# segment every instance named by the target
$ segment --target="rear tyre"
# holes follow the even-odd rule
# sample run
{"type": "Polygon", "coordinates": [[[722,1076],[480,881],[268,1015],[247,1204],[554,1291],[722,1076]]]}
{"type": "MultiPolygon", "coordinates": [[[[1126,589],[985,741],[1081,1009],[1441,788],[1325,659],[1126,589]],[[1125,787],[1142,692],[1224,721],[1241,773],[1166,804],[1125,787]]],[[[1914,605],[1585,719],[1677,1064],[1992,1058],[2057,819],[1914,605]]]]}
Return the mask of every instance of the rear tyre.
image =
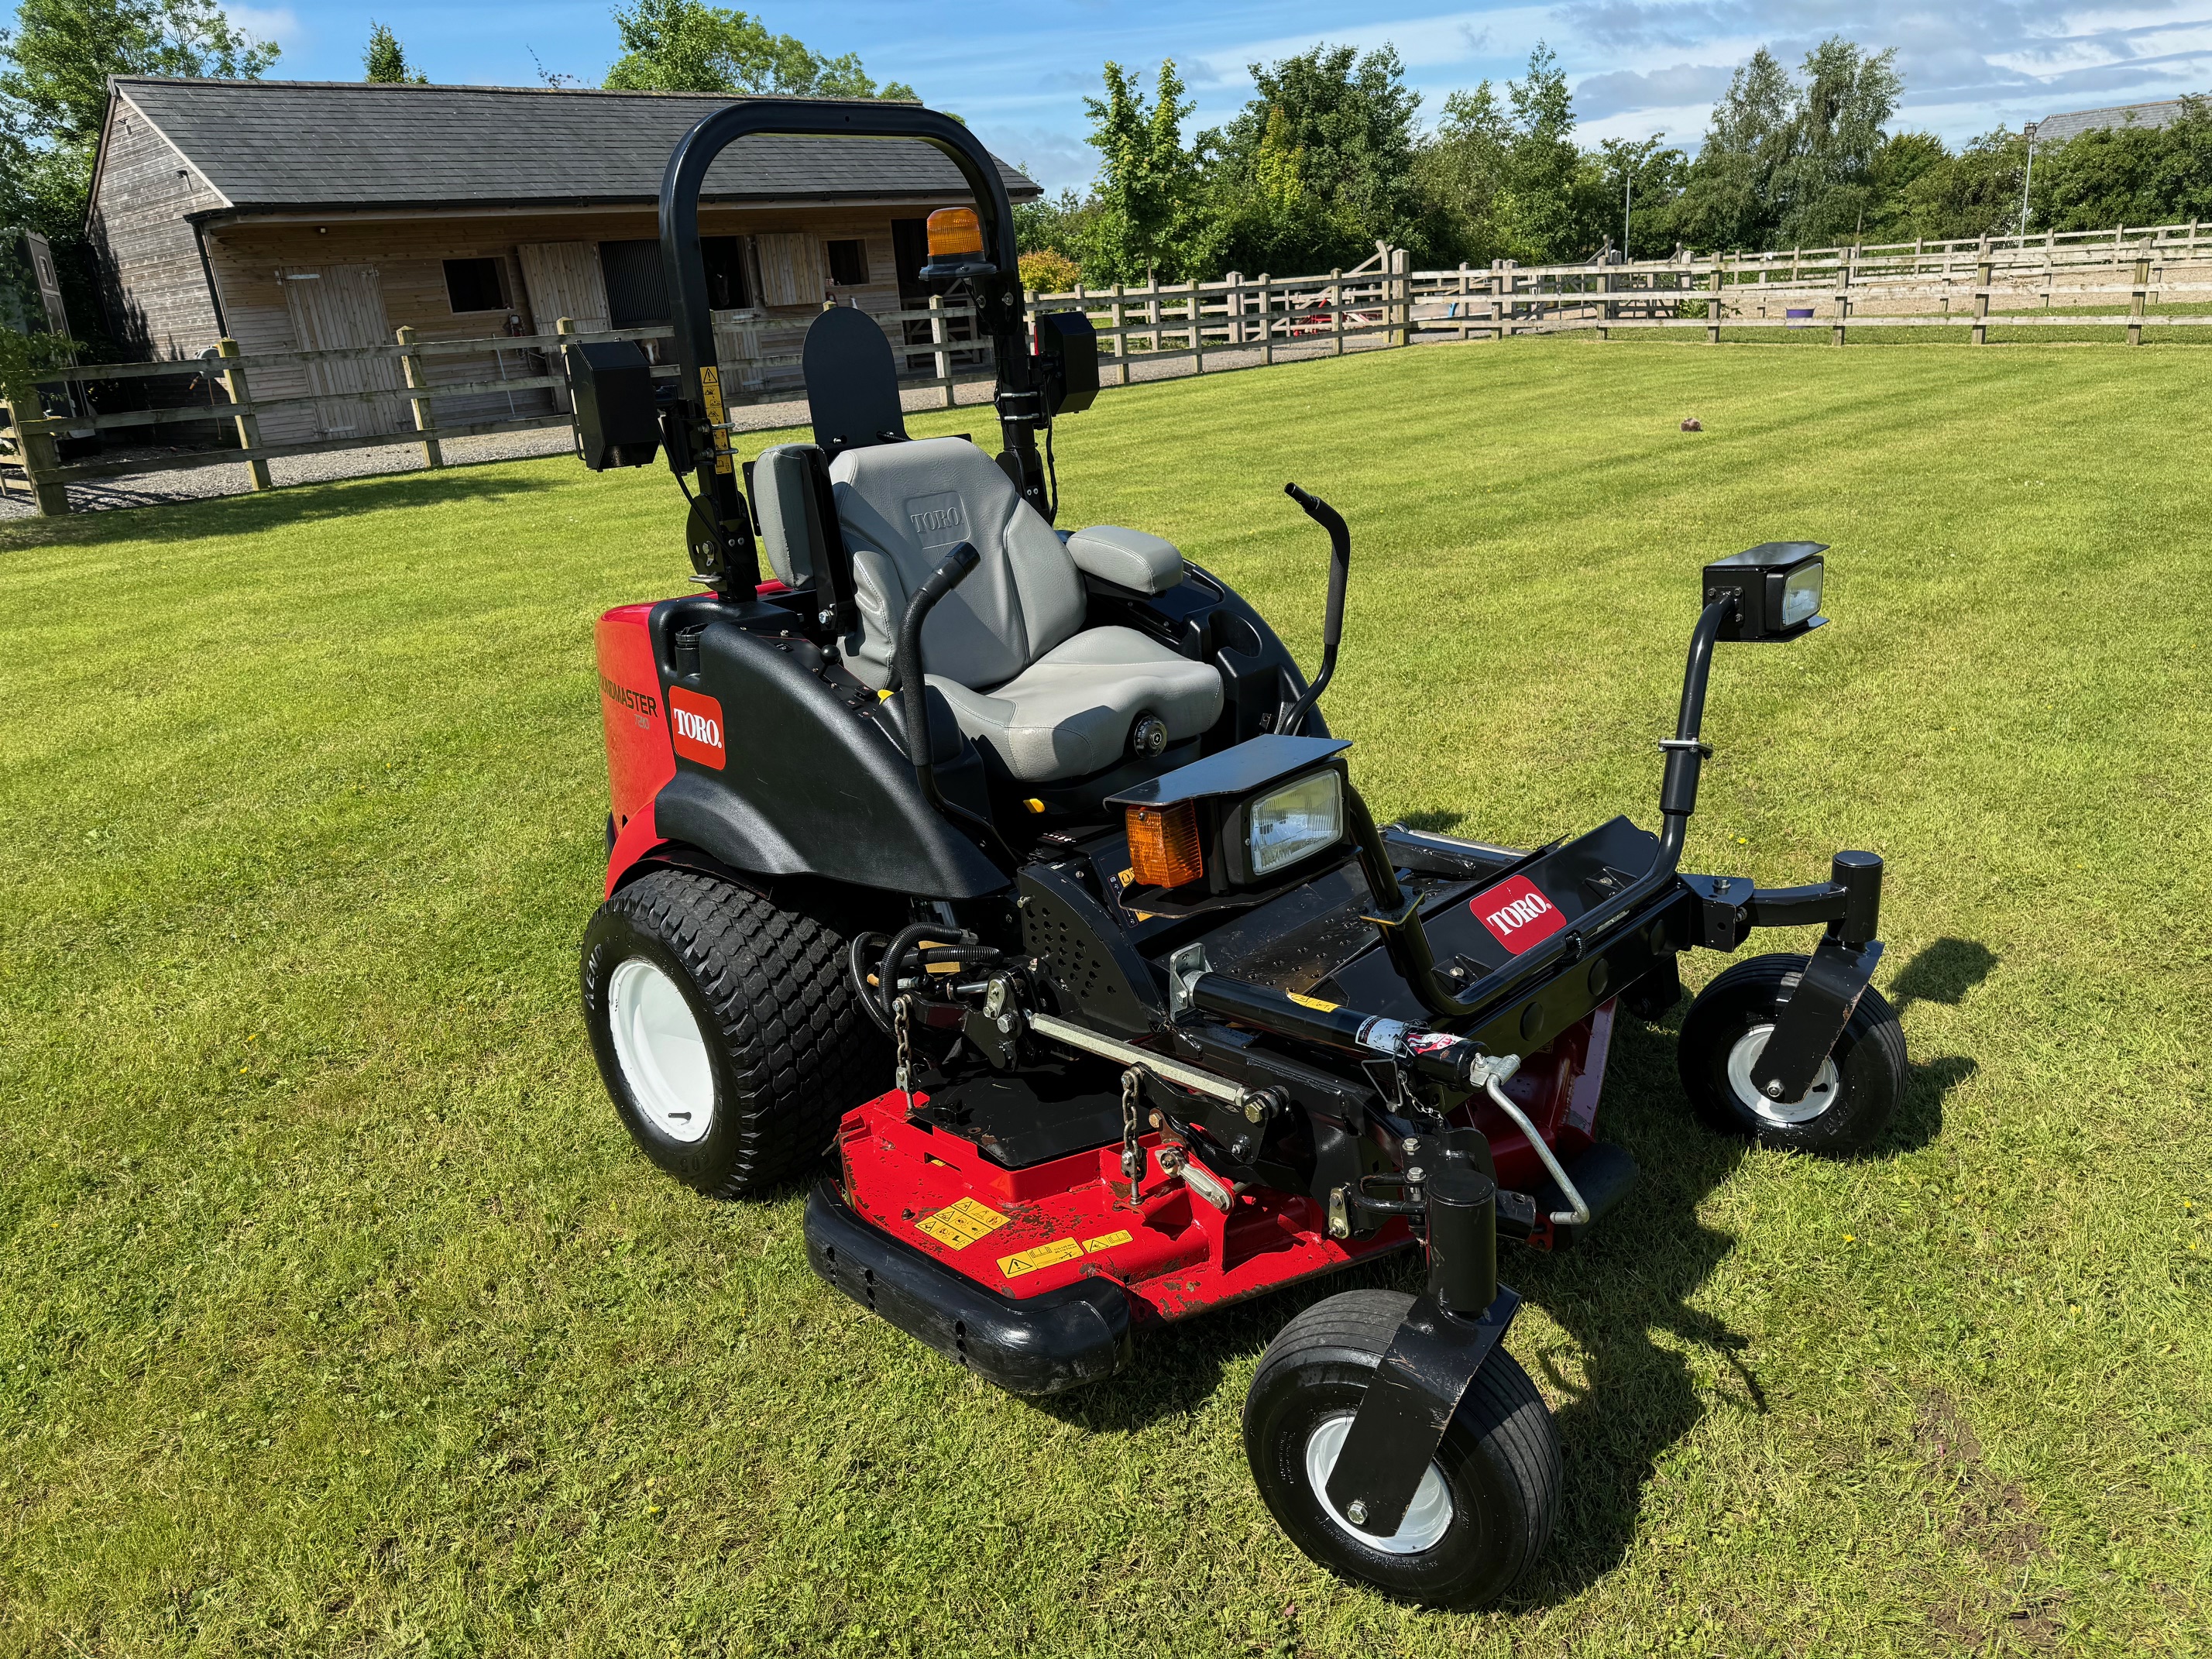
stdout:
{"type": "Polygon", "coordinates": [[[1905,1091],[1908,1074],[1905,1046],[1898,1017],[1877,991],[1867,988],[1804,1097],[1797,1102],[1770,1102],[1751,1084],[1750,1074],[1808,963],[1803,956],[1778,954],[1755,957],[1731,966],[1702,991],[1684,1018],[1678,1045],[1678,1063],[1684,1088],[1698,1116],[1717,1130],[1750,1137],[1766,1145],[1831,1157],[1864,1152],[1880,1139],[1905,1091]]]}
{"type": "Polygon", "coordinates": [[[785,908],[732,883],[687,871],[657,870],[610,897],[592,920],[582,944],[583,1007],[595,1058],[616,1109],[642,1152],[660,1169],[714,1197],[757,1194],[798,1174],[830,1143],[839,1117],[884,1079],[884,1046],[854,1000],[842,972],[846,939],[826,916],[785,908]]]}
{"type": "Polygon", "coordinates": [[[1401,1293],[1364,1290],[1333,1296],[1294,1319],[1266,1350],[1246,1402],[1243,1427],[1249,1460],[1263,1501],[1293,1542],[1310,1558],[1339,1575],[1424,1605],[1466,1607],[1493,1601],[1528,1574],[1548,1542],[1559,1504],[1563,1458],[1549,1412],[1526,1374],[1504,1347],[1495,1349],[1471,1382],[1397,1534],[1384,1540],[1358,1532],[1334,1510],[1325,1490],[1352,1417],[1413,1297],[1401,1293]]]}

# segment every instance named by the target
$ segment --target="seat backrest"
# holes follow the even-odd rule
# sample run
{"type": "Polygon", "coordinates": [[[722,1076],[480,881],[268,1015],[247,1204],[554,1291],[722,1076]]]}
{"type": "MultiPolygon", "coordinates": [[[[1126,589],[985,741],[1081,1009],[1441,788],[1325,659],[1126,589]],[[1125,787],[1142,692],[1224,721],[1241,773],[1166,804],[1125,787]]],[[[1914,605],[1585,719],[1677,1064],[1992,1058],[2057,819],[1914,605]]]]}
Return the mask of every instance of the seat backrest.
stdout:
{"type": "Polygon", "coordinates": [[[987,690],[1010,679],[1081,628],[1087,599],[1076,564],[1048,521],[1026,502],[994,459],[964,438],[940,438],[848,450],[830,463],[838,514],[853,560],[860,629],[843,647],[849,672],[878,689],[889,684],[897,630],[910,597],[957,544],[970,540],[982,557],[979,567],[932,611],[922,635],[924,668],[972,689],[987,690]]]}
{"type": "Polygon", "coordinates": [[[763,450],[752,466],[750,485],[763,545],[776,578],[792,589],[811,587],[826,568],[828,549],[811,469],[815,456],[812,446],[781,445],[763,450]]]}

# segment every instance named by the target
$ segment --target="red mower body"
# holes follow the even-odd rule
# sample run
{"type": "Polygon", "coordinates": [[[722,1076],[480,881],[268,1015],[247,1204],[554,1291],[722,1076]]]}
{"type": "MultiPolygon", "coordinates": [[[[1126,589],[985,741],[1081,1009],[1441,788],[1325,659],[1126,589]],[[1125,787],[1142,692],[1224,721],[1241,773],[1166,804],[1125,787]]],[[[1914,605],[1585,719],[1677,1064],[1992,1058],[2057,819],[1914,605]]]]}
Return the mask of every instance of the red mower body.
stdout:
{"type": "MultiPolygon", "coordinates": [[[[1133,1194],[1121,1172],[1119,1144],[1020,1169],[1001,1167],[975,1141],[917,1120],[895,1090],[868,1102],[843,1118],[838,1137],[846,1194],[864,1220],[995,1296],[1022,1301],[1056,1292],[1084,1279],[1105,1278],[1121,1286],[1137,1325],[1170,1322],[1394,1252],[1414,1241],[1404,1221],[1394,1220],[1364,1240],[1330,1238],[1323,1207],[1309,1197],[1255,1188],[1236,1194],[1226,1213],[1207,1201],[1183,1178],[1160,1169],[1161,1135],[1146,1135],[1146,1172],[1133,1194]]],[[[1534,1054],[1504,1087],[1565,1162],[1589,1148],[1614,1015],[1610,1002],[1534,1054]]],[[[1542,1188],[1546,1174],[1523,1133],[1486,1100],[1470,1120],[1489,1139],[1500,1183],[1527,1191],[1542,1188]]]]}

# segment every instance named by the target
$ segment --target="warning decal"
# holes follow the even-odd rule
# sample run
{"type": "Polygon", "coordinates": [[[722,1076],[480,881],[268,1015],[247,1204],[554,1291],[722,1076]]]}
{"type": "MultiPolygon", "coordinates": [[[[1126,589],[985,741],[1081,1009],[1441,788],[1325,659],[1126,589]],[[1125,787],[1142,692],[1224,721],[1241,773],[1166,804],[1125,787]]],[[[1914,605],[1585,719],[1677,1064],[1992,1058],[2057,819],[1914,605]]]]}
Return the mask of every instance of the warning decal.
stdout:
{"type": "Polygon", "coordinates": [[[1097,1253],[1132,1242],[1132,1234],[1126,1229],[1083,1241],[1083,1249],[1087,1253],[1097,1253]]]}
{"type": "Polygon", "coordinates": [[[1469,908],[1498,942],[1517,955],[1565,927],[1565,917],[1527,877],[1514,876],[1469,900],[1469,908]]]}
{"type": "Polygon", "coordinates": [[[950,1206],[919,1219],[915,1224],[920,1231],[953,1249],[965,1248],[1008,1224],[1010,1218],[968,1196],[950,1206]]]}
{"type": "Polygon", "coordinates": [[[1002,1274],[1010,1279],[1057,1263],[1079,1258],[1084,1254],[1084,1247],[1073,1238],[1064,1238],[999,1259],[998,1266],[1002,1274]]]}
{"type": "Polygon", "coordinates": [[[1322,1012],[1334,1012],[1340,1005],[1297,993],[1286,993],[1291,1001],[1302,1006],[1322,1012]]]}

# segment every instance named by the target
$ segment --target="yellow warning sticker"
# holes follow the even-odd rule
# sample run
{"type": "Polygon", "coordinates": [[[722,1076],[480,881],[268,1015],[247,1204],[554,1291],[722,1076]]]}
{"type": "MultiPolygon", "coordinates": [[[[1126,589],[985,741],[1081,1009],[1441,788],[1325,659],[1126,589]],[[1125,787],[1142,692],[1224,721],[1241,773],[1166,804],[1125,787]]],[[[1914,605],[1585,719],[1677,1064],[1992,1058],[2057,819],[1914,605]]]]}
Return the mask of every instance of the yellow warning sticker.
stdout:
{"type": "Polygon", "coordinates": [[[950,1206],[917,1220],[917,1229],[955,1250],[967,1247],[1008,1224],[1010,1218],[988,1207],[971,1197],[964,1197],[950,1206]]]}
{"type": "Polygon", "coordinates": [[[1132,1243],[1132,1234],[1127,1230],[1119,1230],[1110,1233],[1083,1241],[1083,1249],[1087,1253],[1097,1253],[1132,1243]]]}
{"type": "MultiPolygon", "coordinates": [[[[726,422],[726,416],[719,380],[719,368],[713,366],[702,366],[700,371],[702,402],[710,425],[720,427],[726,422]]],[[[715,456],[715,469],[718,473],[727,474],[732,471],[732,459],[729,449],[730,439],[727,432],[717,430],[711,434],[715,456]]]]}
{"type": "Polygon", "coordinates": [[[997,1264],[1002,1274],[1009,1279],[1060,1262],[1079,1258],[1084,1254],[1084,1247],[1072,1238],[1062,1238],[1022,1252],[1000,1258],[997,1264]]]}
{"type": "Polygon", "coordinates": [[[1291,1000],[1307,1007],[1323,1012],[1334,1012],[1340,1005],[1295,993],[1287,993],[1291,1000]]]}

